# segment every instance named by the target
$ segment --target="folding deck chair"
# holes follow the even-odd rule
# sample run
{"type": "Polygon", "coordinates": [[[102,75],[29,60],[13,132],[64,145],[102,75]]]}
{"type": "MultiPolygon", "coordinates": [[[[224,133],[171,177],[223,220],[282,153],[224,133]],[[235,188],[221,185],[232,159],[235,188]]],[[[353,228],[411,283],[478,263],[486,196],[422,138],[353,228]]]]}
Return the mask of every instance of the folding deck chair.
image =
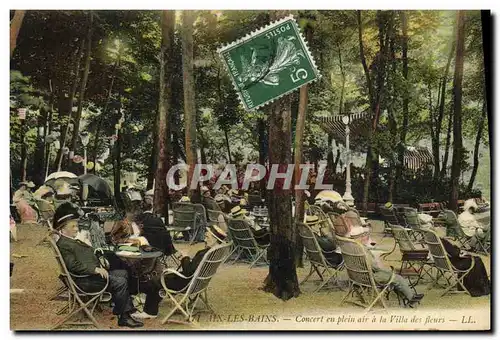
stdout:
{"type": "Polygon", "coordinates": [[[454,211],[450,210],[445,210],[438,216],[443,222],[446,227],[446,235],[450,237],[460,244],[460,247],[466,249],[472,249],[471,241],[472,237],[466,235],[463,230],[458,221],[457,216],[454,211]]]}
{"type": "Polygon", "coordinates": [[[384,224],[384,233],[382,239],[387,236],[388,236],[392,235],[392,231],[390,227],[389,228],[389,224],[398,225],[400,224],[396,215],[396,211],[394,208],[392,209],[387,208],[383,206],[382,206],[379,208],[383,218],[384,224]]]}
{"type": "Polygon", "coordinates": [[[343,268],[343,262],[337,265],[332,264],[327,261],[319,244],[318,243],[314,234],[310,227],[300,222],[298,225],[299,234],[302,239],[305,250],[311,266],[309,274],[300,282],[301,285],[307,281],[315,271],[321,279],[320,285],[316,288],[314,292],[317,292],[333,279],[336,281],[338,280],[338,274],[343,268]]]}
{"type": "Polygon", "coordinates": [[[409,235],[410,230],[397,225],[388,224],[391,228],[396,243],[399,247],[401,254],[401,266],[399,272],[400,275],[407,278],[410,284],[413,289],[425,275],[429,275],[432,280],[435,280],[430,271],[433,265],[429,258],[429,250],[425,248],[420,244],[418,248],[409,235]],[[431,268],[425,268],[425,266],[430,267],[431,268]]]}
{"type": "Polygon", "coordinates": [[[237,253],[232,263],[234,263],[243,255],[247,255],[250,259],[250,268],[252,268],[262,259],[268,264],[266,257],[268,245],[259,245],[256,241],[254,236],[247,221],[238,219],[229,218],[228,223],[229,233],[234,244],[233,251],[228,255],[228,259],[233,253],[237,253]]]}
{"type": "Polygon", "coordinates": [[[393,290],[391,284],[396,274],[393,272],[388,282],[383,284],[376,283],[373,274],[371,266],[367,258],[367,254],[363,245],[354,240],[348,238],[337,236],[337,241],[340,247],[349,279],[349,290],[342,300],[341,305],[346,302],[361,306],[365,308],[365,313],[369,312],[379,301],[383,308],[388,309],[383,297],[384,293],[388,293],[393,290]],[[352,299],[356,295],[359,300],[352,299]]]}
{"type": "Polygon", "coordinates": [[[211,248],[204,256],[198,267],[192,276],[187,277],[176,271],[171,269],[164,270],[161,276],[161,282],[163,289],[159,292],[162,297],[168,297],[173,302],[174,307],[162,321],[163,324],[170,322],[185,323],[170,319],[178,310],[185,316],[188,322],[196,325],[197,323],[193,318],[194,313],[197,302],[201,300],[207,309],[213,313],[215,312],[208,301],[207,290],[212,278],[216,274],[217,270],[228,254],[231,247],[231,243],[224,243],[211,248]],[[168,289],[165,282],[165,275],[172,273],[186,279],[190,279],[190,284],[180,291],[176,291],[168,289]]]}
{"type": "Polygon", "coordinates": [[[68,294],[68,298],[67,305],[57,313],[61,314],[67,310],[67,315],[54,326],[51,328],[54,330],[64,325],[92,325],[97,328],[101,328],[93,314],[99,302],[109,302],[111,299],[111,295],[105,292],[109,282],[107,278],[106,284],[101,291],[92,293],[86,292],[77,286],[73,279],[79,277],[84,277],[87,275],[76,275],[72,274],[68,271],[61,254],[54,239],[56,232],[51,232],[46,238],[54,252],[59,269],[59,277],[64,283],[67,288],[68,294]],[[89,319],[89,321],[69,321],[75,316],[81,313],[89,319]]]}
{"type": "Polygon", "coordinates": [[[197,237],[202,227],[206,225],[206,217],[205,208],[200,204],[196,204],[180,202],[176,202],[172,204],[173,210],[173,224],[167,227],[168,231],[172,232],[172,239],[175,240],[175,235],[181,233],[191,233],[189,241],[191,244],[195,243],[197,237]]]}
{"type": "Polygon", "coordinates": [[[465,270],[459,270],[453,266],[440,239],[434,231],[430,230],[425,230],[425,241],[428,247],[432,257],[434,266],[437,270],[437,274],[434,280],[429,287],[429,290],[436,285],[441,277],[446,281],[445,286],[444,285],[445,291],[440,295],[443,296],[448,293],[466,293],[470,295],[470,293],[463,284],[464,277],[471,271],[475,264],[475,259],[471,256],[471,266],[465,270]],[[463,291],[458,290],[458,286],[462,287],[463,291]]]}

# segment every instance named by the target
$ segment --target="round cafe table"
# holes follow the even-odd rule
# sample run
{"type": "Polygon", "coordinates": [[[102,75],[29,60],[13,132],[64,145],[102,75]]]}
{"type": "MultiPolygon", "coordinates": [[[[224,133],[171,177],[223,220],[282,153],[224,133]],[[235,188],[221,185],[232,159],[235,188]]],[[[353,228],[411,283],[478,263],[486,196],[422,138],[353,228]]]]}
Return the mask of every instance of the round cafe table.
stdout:
{"type": "MultiPolygon", "coordinates": [[[[142,251],[136,253],[128,251],[124,252],[119,250],[115,252],[116,257],[117,256],[125,262],[126,262],[131,269],[131,274],[137,281],[137,296],[140,296],[140,279],[145,276],[153,272],[156,266],[157,259],[163,256],[163,252],[159,251],[148,252],[142,251]]],[[[143,308],[143,303],[139,298],[139,305],[143,308]]]]}

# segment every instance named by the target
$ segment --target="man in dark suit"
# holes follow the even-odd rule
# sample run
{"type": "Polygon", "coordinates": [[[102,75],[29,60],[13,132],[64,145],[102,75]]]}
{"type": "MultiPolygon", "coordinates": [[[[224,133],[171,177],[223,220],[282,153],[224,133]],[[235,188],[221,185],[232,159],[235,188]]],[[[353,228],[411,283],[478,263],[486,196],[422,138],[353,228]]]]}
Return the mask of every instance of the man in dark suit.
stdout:
{"type": "Polygon", "coordinates": [[[212,247],[224,241],[227,236],[223,230],[213,225],[209,225],[206,230],[205,235],[205,243],[206,247],[203,249],[198,251],[193,258],[184,255],[181,259],[181,270],[180,272],[183,276],[188,277],[187,279],[172,273],[165,275],[165,284],[169,290],[180,291],[190,284],[190,278],[195,272],[205,255],[210,249],[212,247]]]}
{"type": "Polygon", "coordinates": [[[148,241],[150,245],[160,249],[164,254],[168,256],[177,252],[172,243],[171,235],[166,229],[165,224],[161,218],[157,216],[153,213],[153,206],[151,201],[144,200],[143,205],[144,212],[138,216],[136,220],[142,229],[143,235],[148,241]]]}
{"type": "Polygon", "coordinates": [[[76,238],[79,231],[78,224],[78,220],[80,216],[79,209],[72,204],[68,202],[61,205],[55,212],[53,227],[60,232],[60,237],[57,244],[67,268],[70,273],[78,275],[87,275],[83,277],[75,277],[74,280],[77,286],[83,290],[89,292],[96,292],[102,290],[106,283],[106,278],[110,279],[107,289],[112,295],[112,299],[114,303],[114,314],[119,316],[118,321],[118,326],[133,327],[142,327],[143,323],[132,318],[130,313],[134,310],[128,287],[128,275],[126,270],[112,270],[109,272],[103,268],[92,247],[76,238]]]}

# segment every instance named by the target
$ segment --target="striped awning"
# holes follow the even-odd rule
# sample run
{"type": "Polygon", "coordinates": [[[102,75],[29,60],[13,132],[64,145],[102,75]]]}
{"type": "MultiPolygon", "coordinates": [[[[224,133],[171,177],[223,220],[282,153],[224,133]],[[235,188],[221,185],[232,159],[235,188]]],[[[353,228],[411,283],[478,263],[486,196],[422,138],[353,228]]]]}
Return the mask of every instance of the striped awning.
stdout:
{"type": "Polygon", "coordinates": [[[430,165],[433,165],[433,158],[432,154],[427,147],[409,147],[405,150],[404,157],[404,166],[409,169],[414,170],[425,168],[430,165]]]}
{"type": "MultiPolygon", "coordinates": [[[[350,130],[350,143],[351,149],[355,150],[360,139],[367,136],[368,130],[370,128],[371,120],[371,116],[369,112],[362,112],[358,113],[348,114],[350,118],[350,122],[349,126],[350,130]]],[[[332,136],[336,143],[345,144],[346,135],[345,132],[345,125],[342,121],[343,114],[342,116],[337,114],[330,117],[324,117],[320,118],[320,127],[327,133],[332,136]]]]}

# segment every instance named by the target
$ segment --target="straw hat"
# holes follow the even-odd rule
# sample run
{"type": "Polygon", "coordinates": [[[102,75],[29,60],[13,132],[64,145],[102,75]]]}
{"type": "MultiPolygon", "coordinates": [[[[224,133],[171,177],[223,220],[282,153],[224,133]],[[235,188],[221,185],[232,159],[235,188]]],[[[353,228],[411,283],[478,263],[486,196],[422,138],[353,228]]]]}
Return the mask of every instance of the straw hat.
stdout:
{"type": "Polygon", "coordinates": [[[231,215],[234,217],[240,216],[240,215],[248,213],[247,212],[247,210],[243,209],[239,206],[236,206],[231,209],[231,215]]]}
{"type": "Polygon", "coordinates": [[[315,225],[315,224],[319,223],[319,219],[318,216],[314,215],[307,215],[306,217],[305,224],[309,226],[315,225]]]}
{"type": "Polygon", "coordinates": [[[226,239],[227,237],[227,235],[222,229],[215,225],[208,225],[208,226],[207,230],[217,238],[217,239],[222,240],[226,239]]]}
{"type": "Polygon", "coordinates": [[[190,202],[190,198],[187,196],[182,196],[180,200],[178,201],[181,202],[190,202]]]}

